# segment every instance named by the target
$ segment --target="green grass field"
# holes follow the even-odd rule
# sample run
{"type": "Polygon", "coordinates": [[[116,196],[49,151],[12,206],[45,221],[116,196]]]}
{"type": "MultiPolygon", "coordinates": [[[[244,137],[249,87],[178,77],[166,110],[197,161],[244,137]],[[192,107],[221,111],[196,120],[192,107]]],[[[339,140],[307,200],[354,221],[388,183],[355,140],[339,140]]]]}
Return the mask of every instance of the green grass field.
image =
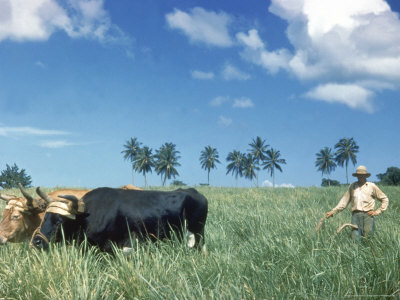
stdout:
{"type": "Polygon", "coordinates": [[[209,199],[209,212],[206,228],[207,255],[188,249],[176,240],[165,242],[136,244],[132,254],[125,256],[118,249],[114,255],[101,253],[92,247],[82,251],[85,245],[53,245],[47,253],[29,248],[28,242],[20,244],[10,244],[0,247],[0,298],[11,299],[291,299],[365,299],[379,299],[391,296],[400,298],[400,229],[399,225],[400,201],[400,187],[381,187],[390,199],[388,211],[376,218],[376,233],[372,239],[356,244],[351,241],[349,227],[336,235],[335,230],[343,223],[350,221],[351,215],[348,209],[326,221],[319,234],[315,234],[314,228],[323,214],[335,206],[345,191],[347,187],[318,188],[264,189],[197,187],[209,199]]]}

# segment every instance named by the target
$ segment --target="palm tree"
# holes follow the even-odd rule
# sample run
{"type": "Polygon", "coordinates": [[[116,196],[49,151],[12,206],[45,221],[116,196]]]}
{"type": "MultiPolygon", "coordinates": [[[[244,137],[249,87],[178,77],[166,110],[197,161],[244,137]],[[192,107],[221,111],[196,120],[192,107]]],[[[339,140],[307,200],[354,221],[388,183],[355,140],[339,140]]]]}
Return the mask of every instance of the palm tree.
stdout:
{"type": "Polygon", "coordinates": [[[201,151],[200,161],[201,163],[201,167],[204,169],[208,171],[208,186],[209,184],[209,178],[210,170],[216,168],[216,163],[220,163],[219,159],[218,161],[219,155],[217,149],[210,146],[206,146],[203,151],[201,151]]]}
{"type": "MultiPolygon", "coordinates": [[[[252,154],[255,160],[256,165],[260,167],[260,161],[263,161],[265,158],[266,152],[269,145],[265,145],[265,140],[262,140],[258,135],[255,140],[254,138],[251,143],[248,145],[251,147],[248,151],[252,154]]],[[[257,180],[257,186],[259,186],[259,168],[258,167],[256,176],[257,180]]]]}
{"type": "Polygon", "coordinates": [[[251,181],[255,178],[257,177],[256,173],[260,168],[257,166],[255,157],[251,154],[246,154],[248,155],[244,155],[243,160],[243,175],[248,179],[251,181]]]}
{"type": "Polygon", "coordinates": [[[172,143],[166,143],[161,146],[159,150],[156,150],[156,154],[155,157],[157,160],[155,164],[155,169],[158,175],[161,175],[162,185],[165,186],[166,180],[180,175],[176,169],[176,167],[181,165],[178,162],[179,157],[178,155],[180,152],[175,149],[176,145],[172,143]]]}
{"type": "Polygon", "coordinates": [[[264,169],[268,170],[273,180],[273,187],[275,187],[275,168],[282,172],[282,167],[278,164],[286,164],[286,160],[278,157],[280,157],[280,151],[272,148],[266,152],[267,155],[263,163],[264,169]]]}
{"type": "Polygon", "coordinates": [[[336,168],[336,164],[334,161],[334,156],[332,153],[332,149],[328,147],[323,148],[325,149],[321,149],[319,153],[316,153],[317,158],[315,164],[315,165],[318,169],[318,171],[322,171],[322,177],[324,173],[327,174],[328,178],[329,186],[330,184],[329,174],[336,168]]]}
{"type": "Polygon", "coordinates": [[[123,144],[124,150],[120,152],[123,153],[124,160],[128,160],[131,162],[132,166],[132,183],[134,186],[134,174],[135,168],[134,163],[133,163],[138,152],[140,148],[141,143],[139,142],[138,142],[137,138],[130,138],[125,144],[124,146],[123,144]]]}
{"type": "Polygon", "coordinates": [[[135,157],[134,162],[134,166],[135,168],[138,172],[143,174],[145,179],[145,187],[149,186],[148,185],[147,182],[147,177],[146,175],[149,171],[150,173],[152,172],[152,168],[155,166],[154,157],[152,153],[152,149],[147,146],[144,146],[144,147],[140,149],[135,157]]]}
{"type": "Polygon", "coordinates": [[[357,162],[357,161],[355,153],[359,153],[359,147],[353,138],[343,138],[339,140],[339,142],[335,145],[335,149],[337,149],[335,153],[335,160],[338,165],[343,167],[344,163],[346,167],[346,181],[348,185],[348,164],[350,159],[353,164],[353,167],[357,162]]]}
{"type": "Polygon", "coordinates": [[[234,174],[235,176],[236,182],[236,186],[238,186],[238,175],[242,176],[243,172],[243,164],[244,154],[239,151],[235,150],[232,152],[228,153],[227,159],[226,157],[227,162],[231,162],[227,165],[227,170],[226,174],[230,173],[231,172],[233,176],[234,174]]]}

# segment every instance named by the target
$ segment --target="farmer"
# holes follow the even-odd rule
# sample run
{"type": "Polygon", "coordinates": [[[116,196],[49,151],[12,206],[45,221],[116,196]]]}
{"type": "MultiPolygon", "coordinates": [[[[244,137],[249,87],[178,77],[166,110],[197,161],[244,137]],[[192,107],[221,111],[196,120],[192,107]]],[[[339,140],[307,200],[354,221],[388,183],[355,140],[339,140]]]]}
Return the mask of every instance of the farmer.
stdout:
{"type": "Polygon", "coordinates": [[[352,218],[351,223],[358,226],[358,230],[352,230],[352,240],[360,241],[361,236],[366,237],[372,235],[374,232],[374,217],[382,213],[387,209],[389,201],[387,196],[373,183],[366,180],[371,174],[367,172],[366,166],[359,166],[352,175],[357,177],[358,181],[351,184],[346,192],[339,202],[337,206],[325,214],[326,218],[330,218],[335,214],[345,209],[350,202],[350,209],[352,213],[352,218]],[[381,201],[381,206],[375,211],[375,199],[381,201]]]}

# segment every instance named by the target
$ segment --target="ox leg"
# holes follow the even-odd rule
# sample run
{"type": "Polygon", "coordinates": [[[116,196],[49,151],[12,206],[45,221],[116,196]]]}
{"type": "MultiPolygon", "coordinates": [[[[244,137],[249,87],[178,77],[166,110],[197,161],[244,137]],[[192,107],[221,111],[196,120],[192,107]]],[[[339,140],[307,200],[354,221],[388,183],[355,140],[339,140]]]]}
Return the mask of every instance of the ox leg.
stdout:
{"type": "Polygon", "coordinates": [[[202,247],[204,248],[205,247],[204,232],[204,228],[202,228],[201,231],[195,234],[195,246],[198,250],[199,249],[202,247]]]}
{"type": "Polygon", "coordinates": [[[188,230],[186,232],[187,241],[187,245],[189,248],[193,248],[195,246],[196,242],[195,238],[195,234],[193,233],[188,230]]]}

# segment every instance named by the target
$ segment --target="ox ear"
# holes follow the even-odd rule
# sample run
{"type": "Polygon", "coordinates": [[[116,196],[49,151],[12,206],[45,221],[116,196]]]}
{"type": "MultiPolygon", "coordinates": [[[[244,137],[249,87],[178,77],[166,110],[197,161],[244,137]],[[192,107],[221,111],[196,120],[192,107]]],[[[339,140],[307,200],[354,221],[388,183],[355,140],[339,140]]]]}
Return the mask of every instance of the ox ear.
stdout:
{"type": "Polygon", "coordinates": [[[40,187],[37,187],[36,192],[47,204],[47,206],[50,202],[55,201],[52,197],[49,196],[40,189],[40,187]]]}
{"type": "Polygon", "coordinates": [[[33,198],[24,188],[21,183],[18,183],[18,186],[21,192],[27,201],[27,205],[30,206],[32,206],[33,198]]]}

